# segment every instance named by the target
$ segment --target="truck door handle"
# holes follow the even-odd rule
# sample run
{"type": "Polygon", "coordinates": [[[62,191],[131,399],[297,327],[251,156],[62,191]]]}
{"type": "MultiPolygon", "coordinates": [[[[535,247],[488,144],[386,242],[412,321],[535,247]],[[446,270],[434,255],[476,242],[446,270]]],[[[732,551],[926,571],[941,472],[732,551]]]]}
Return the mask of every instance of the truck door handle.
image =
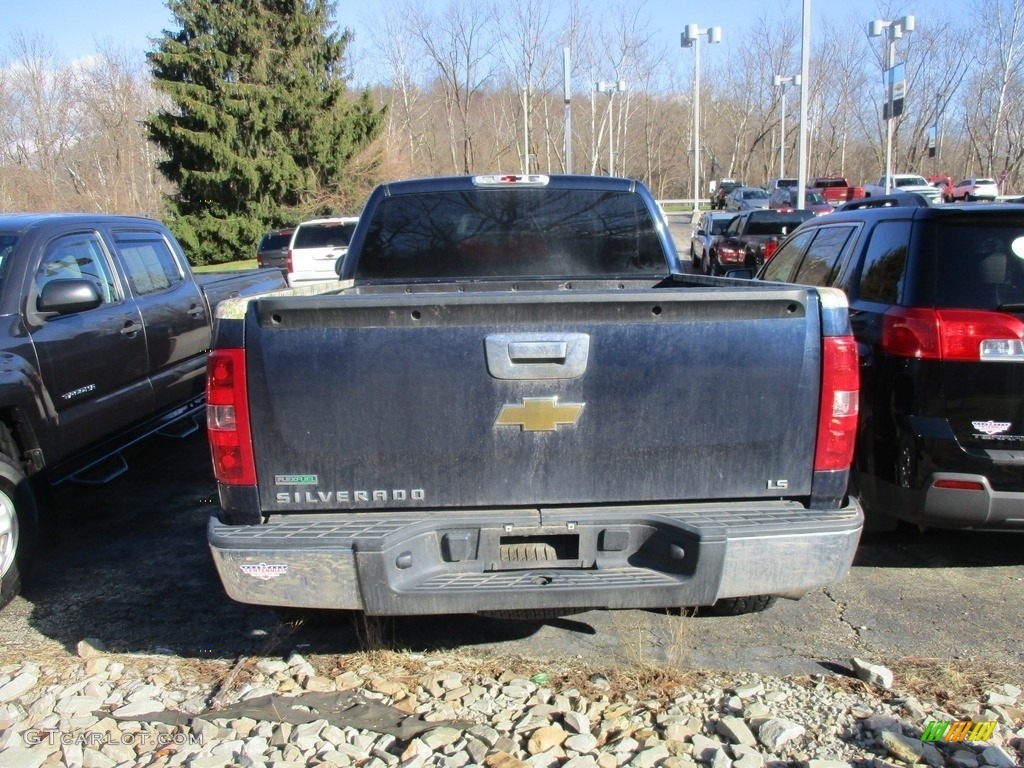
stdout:
{"type": "Polygon", "coordinates": [[[188,315],[195,318],[201,316],[204,312],[204,308],[198,305],[192,304],[188,311],[188,315]]]}
{"type": "Polygon", "coordinates": [[[132,320],[127,320],[124,325],[124,326],[120,331],[121,334],[127,336],[131,336],[136,334],[141,331],[143,327],[141,323],[136,322],[132,320]]]}
{"type": "Polygon", "coordinates": [[[485,338],[485,352],[488,370],[495,378],[513,380],[544,379],[567,379],[579,377],[585,372],[589,353],[589,335],[580,333],[514,333],[510,334],[492,334],[485,338]]]}

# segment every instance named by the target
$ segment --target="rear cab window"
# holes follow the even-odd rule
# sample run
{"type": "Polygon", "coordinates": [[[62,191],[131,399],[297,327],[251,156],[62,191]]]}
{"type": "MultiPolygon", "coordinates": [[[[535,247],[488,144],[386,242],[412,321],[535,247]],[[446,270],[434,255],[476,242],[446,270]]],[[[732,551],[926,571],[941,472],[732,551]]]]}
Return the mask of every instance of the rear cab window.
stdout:
{"type": "Polygon", "coordinates": [[[369,223],[354,277],[360,280],[471,277],[529,276],[533,277],[621,275],[625,274],[667,276],[670,270],[652,216],[641,196],[630,192],[539,188],[451,190],[392,196],[381,201],[369,223]]]}

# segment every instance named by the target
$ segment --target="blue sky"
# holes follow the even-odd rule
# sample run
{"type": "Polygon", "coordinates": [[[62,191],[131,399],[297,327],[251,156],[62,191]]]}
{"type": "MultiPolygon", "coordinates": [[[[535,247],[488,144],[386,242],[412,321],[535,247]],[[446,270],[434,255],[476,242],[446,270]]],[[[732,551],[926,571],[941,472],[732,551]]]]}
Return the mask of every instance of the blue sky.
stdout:
{"type": "MultiPolygon", "coordinates": [[[[141,53],[150,47],[150,38],[159,36],[162,30],[172,26],[173,18],[162,0],[5,0],[0,31],[0,55],[8,55],[13,33],[19,31],[32,35],[39,34],[55,45],[59,56],[68,61],[91,54],[102,44],[111,43],[116,47],[141,53]]],[[[741,28],[762,9],[786,7],[797,18],[801,14],[802,0],[720,0],[716,4],[703,0],[647,0],[643,7],[667,42],[678,46],[679,35],[687,23],[723,26],[723,36],[728,37],[730,28],[741,28]]],[[[895,8],[899,15],[910,13],[917,15],[919,24],[926,22],[927,7],[938,0],[908,0],[902,3],[873,0],[812,0],[812,23],[829,16],[841,18],[863,18],[863,24],[882,15],[880,9],[895,8]]],[[[359,4],[346,0],[337,3],[337,15],[340,23],[356,32],[356,47],[369,42],[365,31],[369,15],[379,6],[375,3],[359,4]]],[[[621,0],[598,0],[589,4],[597,15],[621,0]]],[[[426,0],[439,6],[445,0],[426,0]]]]}

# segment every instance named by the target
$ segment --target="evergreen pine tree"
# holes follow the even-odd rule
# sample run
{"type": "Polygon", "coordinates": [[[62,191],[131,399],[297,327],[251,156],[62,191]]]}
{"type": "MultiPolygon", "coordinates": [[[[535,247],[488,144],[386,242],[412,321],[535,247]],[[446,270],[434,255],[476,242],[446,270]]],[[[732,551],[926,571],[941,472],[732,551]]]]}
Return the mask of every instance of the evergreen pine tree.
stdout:
{"type": "Polygon", "coordinates": [[[342,60],[351,33],[332,33],[332,7],[328,0],[166,0],[180,29],[164,32],[153,51],[146,53],[158,90],[169,96],[171,107],[149,116],[149,136],[168,155],[158,168],[177,188],[168,201],[168,224],[195,264],[216,263],[252,257],[261,234],[270,228],[291,224],[312,213],[330,213],[330,202],[352,183],[346,176],[354,157],[380,133],[384,114],[375,108],[367,90],[354,99],[348,98],[342,60]]]}

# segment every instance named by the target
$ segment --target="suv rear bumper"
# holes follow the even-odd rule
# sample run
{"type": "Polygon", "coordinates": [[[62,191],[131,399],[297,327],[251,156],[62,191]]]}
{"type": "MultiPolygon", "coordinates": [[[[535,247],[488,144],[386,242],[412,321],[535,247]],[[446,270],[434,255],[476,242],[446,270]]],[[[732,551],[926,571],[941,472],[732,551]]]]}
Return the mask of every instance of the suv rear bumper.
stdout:
{"type": "Polygon", "coordinates": [[[986,476],[951,472],[937,472],[930,477],[921,496],[921,505],[918,518],[921,523],[947,527],[998,528],[1024,529],[1024,491],[995,491],[986,476]],[[981,486],[974,489],[943,487],[941,482],[950,482],[981,486]]]}
{"type": "Polygon", "coordinates": [[[380,512],[292,515],[254,526],[228,526],[211,517],[207,531],[213,559],[229,597],[244,603],[302,608],[355,609],[378,615],[407,615],[552,608],[659,608],[710,605],[720,598],[768,594],[792,595],[842,580],[850,568],[864,521],[858,502],[851,498],[845,508],[830,511],[808,510],[796,503],[774,502],[521,510],[380,512]],[[522,559],[507,557],[508,547],[522,559]]]}

